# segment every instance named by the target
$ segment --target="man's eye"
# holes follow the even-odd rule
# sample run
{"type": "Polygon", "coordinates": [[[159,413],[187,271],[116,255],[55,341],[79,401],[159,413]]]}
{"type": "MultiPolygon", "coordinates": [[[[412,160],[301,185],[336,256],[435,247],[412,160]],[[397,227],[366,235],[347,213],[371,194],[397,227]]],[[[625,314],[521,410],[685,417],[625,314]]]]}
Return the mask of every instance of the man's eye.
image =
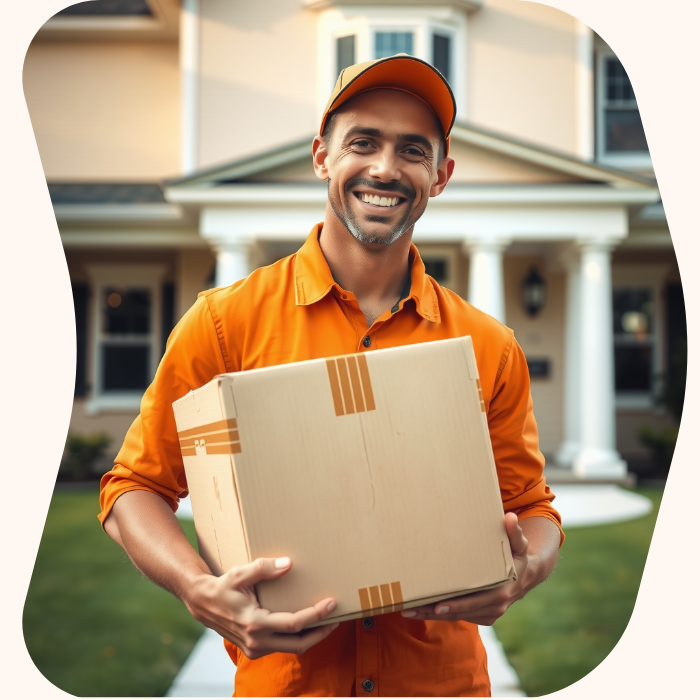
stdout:
{"type": "Polygon", "coordinates": [[[355,146],[361,148],[366,148],[371,146],[371,144],[368,140],[362,139],[363,140],[358,140],[354,142],[353,141],[353,146],[355,146]]]}
{"type": "Polygon", "coordinates": [[[409,147],[404,150],[404,151],[407,155],[421,157],[425,155],[422,150],[416,147],[409,147]]]}

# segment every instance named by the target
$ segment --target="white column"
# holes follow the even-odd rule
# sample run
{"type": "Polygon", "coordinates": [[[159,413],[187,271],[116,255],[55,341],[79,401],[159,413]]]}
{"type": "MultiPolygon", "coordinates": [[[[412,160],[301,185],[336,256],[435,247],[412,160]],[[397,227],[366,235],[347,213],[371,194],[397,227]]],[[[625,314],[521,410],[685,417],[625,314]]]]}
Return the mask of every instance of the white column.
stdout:
{"type": "Polygon", "coordinates": [[[198,86],[200,41],[199,0],[182,0],[182,5],[180,17],[180,63],[181,85],[181,169],[183,175],[189,175],[198,168],[198,86]]]}
{"type": "Polygon", "coordinates": [[[470,257],[468,301],[482,311],[505,323],[505,307],[503,273],[503,251],[510,241],[503,239],[495,238],[491,239],[468,240],[464,242],[463,247],[470,257]]]}
{"type": "Polygon", "coordinates": [[[594,157],[594,110],[594,42],[592,29],[580,20],[576,20],[576,67],[575,71],[576,99],[576,153],[580,158],[591,161],[594,157]]]}
{"type": "Polygon", "coordinates": [[[573,472],[581,478],[622,478],[627,472],[626,464],[615,449],[616,442],[612,309],[612,294],[610,256],[612,245],[607,241],[588,241],[580,244],[580,305],[581,315],[580,338],[580,434],[581,450],[574,461],[573,472]]]}
{"type": "Polygon", "coordinates": [[[575,459],[580,451],[580,375],[581,371],[580,334],[581,322],[580,299],[580,259],[577,251],[571,251],[562,259],[567,271],[567,275],[564,380],[564,439],[555,456],[555,461],[559,466],[571,468],[575,459]]]}
{"type": "Polygon", "coordinates": [[[247,243],[240,241],[234,242],[221,242],[214,245],[217,257],[216,268],[216,287],[221,287],[228,286],[248,276],[250,272],[249,261],[249,247],[247,243]]]}

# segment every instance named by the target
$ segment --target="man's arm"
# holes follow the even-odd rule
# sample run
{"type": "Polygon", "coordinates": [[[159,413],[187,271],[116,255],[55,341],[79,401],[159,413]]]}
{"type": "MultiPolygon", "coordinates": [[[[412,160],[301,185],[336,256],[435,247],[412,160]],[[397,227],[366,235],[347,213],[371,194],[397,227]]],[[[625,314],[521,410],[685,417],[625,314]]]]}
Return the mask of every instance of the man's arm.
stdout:
{"type": "Polygon", "coordinates": [[[215,576],[190,544],[171,509],[161,497],[149,491],[136,490],[125,493],[118,498],[104,524],[104,529],[126,552],[134,564],[144,575],[182,600],[191,614],[199,621],[236,645],[248,658],[255,659],[275,652],[302,653],[331,634],[338,625],[327,625],[299,634],[307,625],[324,619],[337,605],[333,599],[324,599],[314,606],[295,613],[272,613],[259,607],[254,587],[260,581],[279,578],[291,569],[290,558],[258,559],[245,566],[235,567],[219,577],[215,576]]]}
{"type": "Polygon", "coordinates": [[[509,538],[518,580],[493,589],[453,599],[441,601],[436,604],[417,607],[400,613],[406,618],[425,619],[451,621],[461,620],[490,627],[515,602],[548,577],[556,565],[560,542],[560,531],[556,524],[548,518],[539,516],[530,517],[519,521],[515,514],[507,513],[505,517],[506,530],[509,538]]]}

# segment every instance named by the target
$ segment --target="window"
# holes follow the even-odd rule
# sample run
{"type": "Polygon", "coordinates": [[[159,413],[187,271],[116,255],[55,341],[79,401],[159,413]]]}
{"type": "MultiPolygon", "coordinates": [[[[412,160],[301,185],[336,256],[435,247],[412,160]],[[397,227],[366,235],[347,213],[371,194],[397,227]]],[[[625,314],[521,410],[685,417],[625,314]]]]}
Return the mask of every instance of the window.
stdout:
{"type": "Polygon", "coordinates": [[[350,35],[348,36],[341,37],[336,40],[336,52],[337,68],[336,77],[346,68],[356,63],[355,57],[356,53],[355,49],[356,39],[355,35],[350,35]]]}
{"type": "Polygon", "coordinates": [[[445,78],[449,83],[451,71],[451,49],[450,45],[451,41],[450,37],[442,34],[434,33],[433,38],[432,64],[445,78]]]}
{"type": "Polygon", "coordinates": [[[161,284],[166,265],[135,265],[87,265],[86,269],[91,277],[93,294],[90,383],[92,390],[86,405],[86,413],[94,415],[103,410],[133,410],[138,408],[142,396],[152,379],[163,348],[163,336],[171,325],[172,307],[167,285],[161,284]]]}
{"type": "Polygon", "coordinates": [[[375,51],[374,58],[377,59],[401,53],[413,55],[413,50],[414,38],[412,32],[389,32],[379,31],[375,33],[375,51]]]}
{"type": "Polygon", "coordinates": [[[655,312],[652,289],[647,287],[621,287],[613,290],[613,318],[615,373],[615,389],[617,393],[637,393],[650,394],[653,387],[654,348],[655,326],[654,320],[655,312]]]}
{"type": "Polygon", "coordinates": [[[425,267],[426,274],[430,275],[438,284],[459,293],[459,276],[460,272],[459,265],[459,252],[458,248],[449,245],[429,244],[420,244],[419,249],[420,255],[425,267]]]}
{"type": "Polygon", "coordinates": [[[630,80],[619,59],[609,52],[601,52],[598,61],[597,77],[598,81],[597,138],[598,157],[602,160],[621,167],[650,167],[649,151],[638,106],[630,80]]]}

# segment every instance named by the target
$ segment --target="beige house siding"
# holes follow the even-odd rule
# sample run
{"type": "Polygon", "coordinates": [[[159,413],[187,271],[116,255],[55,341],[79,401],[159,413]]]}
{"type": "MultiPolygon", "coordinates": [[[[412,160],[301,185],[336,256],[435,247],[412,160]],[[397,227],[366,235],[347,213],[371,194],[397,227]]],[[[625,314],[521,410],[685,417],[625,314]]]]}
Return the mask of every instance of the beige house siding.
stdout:
{"type": "Polygon", "coordinates": [[[531,390],[540,438],[540,449],[548,458],[555,452],[563,440],[564,348],[566,274],[549,272],[541,258],[518,256],[505,256],[504,261],[504,272],[506,325],[512,329],[526,356],[532,359],[549,359],[550,377],[540,379],[534,378],[531,383],[531,390]],[[525,313],[521,299],[521,283],[534,263],[547,283],[547,301],[539,316],[532,318],[525,313]]]}
{"type": "Polygon", "coordinates": [[[177,259],[175,265],[175,279],[176,307],[175,311],[176,321],[180,319],[196,300],[198,294],[209,287],[208,281],[211,277],[216,263],[216,258],[211,250],[182,250],[177,253],[177,259]]]}
{"type": "Polygon", "coordinates": [[[180,84],[178,46],[176,42],[50,41],[35,39],[29,47],[24,64],[24,91],[46,178],[50,181],[151,181],[179,174],[180,112],[180,84]]]}
{"type": "Polygon", "coordinates": [[[576,20],[563,12],[535,3],[510,0],[484,0],[483,8],[469,16],[468,43],[469,74],[468,79],[468,120],[485,127],[570,153],[576,151],[576,101],[575,92],[576,20]]]}
{"type": "Polygon", "coordinates": [[[203,168],[282,145],[312,133],[316,127],[316,36],[317,14],[303,8],[300,0],[266,0],[263,7],[258,3],[201,1],[201,58],[199,152],[198,165],[203,168]]]}

